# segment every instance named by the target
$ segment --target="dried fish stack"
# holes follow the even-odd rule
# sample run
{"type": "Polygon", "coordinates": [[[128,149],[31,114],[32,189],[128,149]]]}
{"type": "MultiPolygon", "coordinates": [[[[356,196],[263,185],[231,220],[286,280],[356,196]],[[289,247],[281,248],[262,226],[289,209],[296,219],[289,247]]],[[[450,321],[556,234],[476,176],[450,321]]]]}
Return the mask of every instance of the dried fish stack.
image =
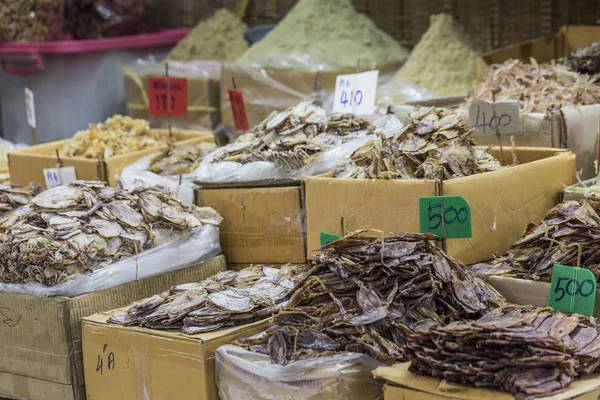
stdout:
{"type": "Polygon", "coordinates": [[[350,158],[336,166],[332,173],[335,178],[378,179],[439,179],[439,172],[443,171],[445,179],[467,176],[502,168],[499,162],[484,150],[476,149],[471,138],[472,130],[466,126],[459,114],[452,110],[426,108],[411,113],[408,121],[400,131],[388,139],[381,135],[354,152],[350,158]]]}
{"type": "Polygon", "coordinates": [[[247,268],[240,271],[225,271],[201,282],[175,286],[168,292],[135,302],[124,312],[111,316],[108,322],[127,326],[136,325],[156,329],[180,329],[189,335],[253,322],[270,316],[285,305],[287,299],[297,283],[305,276],[298,266],[288,264],[278,269],[263,265],[247,268]]]}
{"type": "Polygon", "coordinates": [[[68,185],[52,188],[36,196],[26,205],[19,208],[0,224],[0,283],[22,283],[35,282],[51,286],[82,275],[161,244],[178,235],[204,224],[218,225],[222,219],[213,208],[187,207],[159,187],[135,187],[129,190],[108,187],[106,183],[98,181],[76,181],[68,185]]]}
{"type": "Polygon", "coordinates": [[[88,129],[76,133],[71,141],[63,146],[60,152],[61,156],[72,157],[80,157],[94,159],[108,159],[113,156],[125,154],[150,148],[164,146],[172,143],[168,133],[161,131],[150,130],[148,121],[140,119],[133,119],[127,116],[116,115],[107,119],[104,123],[90,124],[88,129]]]}
{"type": "Polygon", "coordinates": [[[0,213],[8,212],[28,203],[31,199],[42,191],[42,188],[40,184],[36,182],[31,182],[27,188],[20,187],[15,185],[7,184],[0,185],[0,213]]]}
{"type": "Polygon", "coordinates": [[[396,234],[383,237],[363,237],[357,231],[323,247],[322,254],[317,255],[313,273],[291,297],[287,308],[274,316],[272,325],[260,335],[239,340],[234,343],[253,351],[269,355],[273,363],[282,365],[301,359],[326,356],[339,352],[364,352],[378,360],[387,363],[404,359],[403,348],[406,343],[407,334],[416,329],[447,324],[452,321],[478,317],[492,308],[504,303],[504,298],[489,285],[466,270],[464,266],[430,243],[436,236],[429,234],[396,234]]]}
{"type": "Polygon", "coordinates": [[[594,372],[600,363],[600,330],[595,319],[577,314],[569,316],[549,308],[537,308],[526,306],[508,305],[491,311],[476,321],[458,321],[445,326],[409,333],[405,354],[412,362],[410,367],[412,371],[430,375],[472,386],[496,389],[512,393],[518,399],[530,399],[547,396],[564,391],[577,375],[594,372]]]}
{"type": "Polygon", "coordinates": [[[168,148],[152,157],[150,161],[150,171],[163,176],[169,176],[189,173],[197,168],[200,164],[205,156],[216,149],[215,143],[202,143],[198,145],[173,146],[168,148]]]}
{"type": "Polygon", "coordinates": [[[564,202],[549,210],[539,225],[530,222],[521,238],[517,240],[510,250],[488,263],[480,263],[472,266],[472,271],[480,276],[501,275],[508,275],[528,279],[550,281],[553,266],[556,262],[563,265],[578,266],[590,269],[597,279],[600,279],[600,249],[595,243],[600,237],[600,197],[590,197],[579,202],[573,201],[564,202]]]}
{"type": "Polygon", "coordinates": [[[350,139],[369,133],[372,127],[368,121],[350,114],[333,114],[328,117],[323,109],[315,105],[313,101],[304,101],[283,112],[274,112],[266,119],[255,127],[252,136],[244,135],[244,139],[246,146],[238,146],[236,150],[228,151],[217,157],[215,161],[234,161],[242,164],[259,161],[266,161],[273,162],[279,166],[291,170],[300,169],[321,152],[330,148],[341,144],[350,139]]]}
{"type": "Polygon", "coordinates": [[[492,101],[495,93],[495,101],[506,99],[519,99],[520,113],[544,113],[559,110],[564,106],[600,104],[600,86],[594,84],[591,77],[574,72],[562,65],[551,63],[539,64],[532,58],[530,64],[511,59],[499,65],[494,65],[484,80],[472,89],[466,103],[466,107],[470,106],[473,100],[485,100],[492,101]]]}
{"type": "Polygon", "coordinates": [[[563,62],[569,69],[578,73],[590,75],[595,82],[600,78],[600,42],[595,42],[568,55],[563,62]]]}

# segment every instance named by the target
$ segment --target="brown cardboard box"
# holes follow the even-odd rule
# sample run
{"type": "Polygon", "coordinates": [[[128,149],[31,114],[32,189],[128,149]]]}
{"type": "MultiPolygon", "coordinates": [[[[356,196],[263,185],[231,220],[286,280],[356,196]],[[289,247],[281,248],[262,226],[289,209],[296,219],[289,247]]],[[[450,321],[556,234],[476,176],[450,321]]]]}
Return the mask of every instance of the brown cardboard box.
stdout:
{"type": "Polygon", "coordinates": [[[162,331],[108,324],[107,320],[111,313],[105,313],[91,316],[83,319],[83,351],[87,400],[121,400],[140,399],[163,400],[178,399],[219,400],[215,379],[215,351],[219,346],[233,342],[236,338],[255,334],[266,328],[266,320],[256,322],[251,324],[194,335],[186,335],[177,331],[162,331]],[[113,353],[114,361],[114,368],[108,368],[108,355],[113,353]],[[103,370],[99,369],[99,359],[102,360],[103,370]]]}
{"type": "MultiPolygon", "coordinates": [[[[388,381],[384,387],[384,400],[442,400],[446,399],[459,400],[515,400],[514,396],[504,392],[464,386],[436,378],[408,372],[409,362],[387,367],[381,367],[374,371],[374,376],[388,381]]],[[[573,382],[564,392],[548,397],[539,398],[539,400],[565,400],[569,399],[586,400],[596,400],[600,394],[600,374],[588,374],[573,382]]]]}
{"type": "MultiPolygon", "coordinates": [[[[561,189],[575,182],[575,155],[560,149],[536,148],[516,148],[516,154],[521,164],[502,170],[449,180],[444,183],[444,195],[461,195],[468,201],[471,207],[473,237],[469,239],[447,239],[448,253],[468,264],[489,259],[494,252],[507,250],[522,233],[524,226],[530,221],[538,221],[546,214],[547,210],[557,204],[561,189]]],[[[422,180],[367,180],[312,177],[306,180],[307,246],[309,259],[313,255],[312,251],[320,247],[319,238],[320,231],[341,234],[341,222],[343,218],[345,232],[361,229],[378,229],[386,232],[419,232],[418,203],[419,196],[434,196],[434,182],[422,180]]],[[[497,149],[491,149],[492,155],[499,157],[497,149]]],[[[505,157],[510,157],[509,149],[505,148],[505,157]]]]}
{"type": "Polygon", "coordinates": [[[306,259],[304,232],[304,208],[303,189],[299,180],[279,180],[286,186],[268,186],[269,183],[254,182],[206,185],[196,191],[196,204],[200,206],[211,206],[225,219],[219,227],[221,247],[229,263],[304,263],[306,259]]]}
{"type": "MultiPolygon", "coordinates": [[[[45,179],[43,175],[43,168],[56,168],[57,162],[55,151],[67,143],[72,139],[66,139],[58,141],[37,145],[13,151],[8,155],[11,180],[13,184],[25,186],[32,181],[40,182],[45,189],[45,179]]],[[[157,152],[166,147],[157,147],[136,152],[112,157],[106,161],[90,159],[79,157],[74,158],[60,157],[63,167],[75,167],[77,179],[84,180],[100,180],[108,182],[112,186],[116,185],[115,175],[120,174],[125,167],[143,157],[157,152]]],[[[204,142],[215,142],[214,135],[208,132],[190,131],[181,130],[172,132],[177,144],[198,144],[204,142]]]]}
{"type": "Polygon", "coordinates": [[[103,311],[125,306],[132,302],[161,292],[174,285],[202,280],[226,269],[224,256],[218,256],[212,260],[196,266],[130,283],[113,288],[72,298],[61,297],[45,298],[13,293],[0,293],[0,383],[0,397],[12,397],[30,400],[81,400],[85,399],[81,334],[81,319],[96,312],[103,311]]]}

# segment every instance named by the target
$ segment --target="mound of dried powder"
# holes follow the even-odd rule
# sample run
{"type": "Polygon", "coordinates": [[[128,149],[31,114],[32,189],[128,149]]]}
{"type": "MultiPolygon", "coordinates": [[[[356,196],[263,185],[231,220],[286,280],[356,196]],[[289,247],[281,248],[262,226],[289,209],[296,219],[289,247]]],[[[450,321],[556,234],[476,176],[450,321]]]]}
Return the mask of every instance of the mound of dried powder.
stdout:
{"type": "Polygon", "coordinates": [[[228,61],[235,60],[248,49],[248,44],[244,37],[247,26],[232,12],[227,9],[223,8],[216,11],[213,16],[206,20],[202,21],[190,32],[186,38],[182,39],[168,55],[166,60],[173,61],[210,60],[228,61]]]}
{"type": "Polygon", "coordinates": [[[372,20],[355,10],[350,0],[300,0],[268,35],[245,52],[240,61],[254,62],[264,66],[302,69],[304,67],[314,68],[317,64],[327,68],[355,67],[358,58],[362,66],[374,62],[378,65],[382,65],[405,60],[409,52],[386,33],[380,30],[372,20]]]}

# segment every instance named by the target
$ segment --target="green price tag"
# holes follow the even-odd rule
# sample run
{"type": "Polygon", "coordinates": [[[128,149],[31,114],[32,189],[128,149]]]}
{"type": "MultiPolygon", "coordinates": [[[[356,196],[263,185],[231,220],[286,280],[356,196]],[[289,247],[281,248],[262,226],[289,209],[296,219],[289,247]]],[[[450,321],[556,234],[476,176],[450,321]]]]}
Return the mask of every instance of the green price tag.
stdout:
{"type": "Polygon", "coordinates": [[[561,312],[578,313],[588,316],[593,316],[596,296],[596,290],[597,286],[595,277],[591,271],[585,268],[579,268],[557,264],[554,264],[548,304],[552,308],[561,312]]]}
{"type": "Polygon", "coordinates": [[[470,204],[461,196],[443,196],[443,204],[444,210],[442,210],[442,197],[438,196],[424,196],[419,198],[419,221],[421,233],[432,233],[442,238],[472,238],[472,225],[470,204]],[[445,236],[443,236],[442,227],[442,218],[445,226],[445,236]]]}
{"type": "Polygon", "coordinates": [[[340,236],[326,232],[320,232],[320,241],[321,247],[322,247],[334,241],[339,239],[341,236],[340,236]]]}

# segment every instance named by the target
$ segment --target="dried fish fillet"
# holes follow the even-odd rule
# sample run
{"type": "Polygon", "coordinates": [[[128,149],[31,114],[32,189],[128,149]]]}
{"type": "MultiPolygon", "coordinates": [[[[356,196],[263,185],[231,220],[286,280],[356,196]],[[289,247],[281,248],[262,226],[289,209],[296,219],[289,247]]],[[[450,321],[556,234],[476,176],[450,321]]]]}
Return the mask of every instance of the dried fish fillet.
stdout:
{"type": "Polygon", "coordinates": [[[172,146],[157,154],[151,158],[149,170],[159,175],[166,176],[176,175],[189,173],[197,168],[205,157],[217,148],[216,144],[212,143],[201,143],[198,145],[172,146]]]}

